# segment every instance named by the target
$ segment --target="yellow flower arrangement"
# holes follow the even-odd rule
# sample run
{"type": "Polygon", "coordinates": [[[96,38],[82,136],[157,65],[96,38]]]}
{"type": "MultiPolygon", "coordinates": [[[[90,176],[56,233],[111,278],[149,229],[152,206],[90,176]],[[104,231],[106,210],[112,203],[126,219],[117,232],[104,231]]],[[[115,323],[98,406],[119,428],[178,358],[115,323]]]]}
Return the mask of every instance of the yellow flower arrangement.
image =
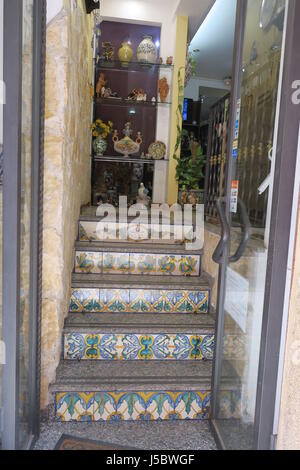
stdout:
{"type": "Polygon", "coordinates": [[[105,139],[112,132],[113,128],[113,123],[109,120],[107,124],[102,120],[97,118],[93,124],[91,124],[92,135],[96,138],[100,136],[105,139]]]}

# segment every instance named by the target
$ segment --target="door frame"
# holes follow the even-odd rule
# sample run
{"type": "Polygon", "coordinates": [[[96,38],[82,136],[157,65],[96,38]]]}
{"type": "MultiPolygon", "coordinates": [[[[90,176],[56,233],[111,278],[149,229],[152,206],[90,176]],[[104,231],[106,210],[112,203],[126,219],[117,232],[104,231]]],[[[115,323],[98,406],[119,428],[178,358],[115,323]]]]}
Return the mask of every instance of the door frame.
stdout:
{"type": "MultiPolygon", "coordinates": [[[[274,433],[274,424],[277,394],[282,381],[278,383],[279,363],[287,278],[293,203],[300,116],[300,105],[293,104],[292,97],[295,90],[291,85],[300,78],[300,30],[299,26],[300,10],[300,0],[288,0],[287,23],[285,42],[284,60],[277,141],[275,171],[273,189],[270,231],[265,290],[264,309],[263,313],[256,407],[254,429],[254,449],[261,450],[275,449],[276,443],[276,437],[274,433]]],[[[220,449],[224,447],[215,417],[216,413],[216,393],[219,381],[219,360],[221,356],[224,313],[224,300],[226,283],[225,274],[226,267],[220,266],[218,313],[216,341],[216,358],[214,368],[212,410],[212,428],[220,449]]],[[[240,63],[246,13],[246,1],[238,0],[237,25],[235,40],[235,62],[240,63]]],[[[229,158],[227,185],[227,207],[229,207],[232,169],[232,159],[229,158]]],[[[235,68],[232,103],[236,103],[239,80],[238,67],[235,68]]],[[[230,144],[227,155],[232,155],[233,129],[230,125],[230,144]]],[[[230,123],[235,122],[235,106],[232,106],[230,123]]]]}
{"type": "MultiPolygon", "coordinates": [[[[18,435],[19,419],[18,415],[19,401],[19,334],[20,330],[19,319],[20,285],[20,247],[21,163],[22,85],[22,44],[23,0],[4,0],[4,82],[6,86],[6,103],[4,107],[3,152],[3,299],[3,339],[6,349],[6,362],[3,367],[2,384],[2,402],[3,414],[2,449],[19,449],[18,435]]],[[[33,15],[33,27],[32,128],[31,197],[31,217],[30,240],[31,255],[30,266],[30,337],[29,376],[30,396],[29,428],[31,435],[28,444],[29,448],[39,432],[40,374],[40,335],[41,313],[42,223],[43,169],[44,150],[43,139],[45,59],[46,0],[34,0],[33,15]]]]}

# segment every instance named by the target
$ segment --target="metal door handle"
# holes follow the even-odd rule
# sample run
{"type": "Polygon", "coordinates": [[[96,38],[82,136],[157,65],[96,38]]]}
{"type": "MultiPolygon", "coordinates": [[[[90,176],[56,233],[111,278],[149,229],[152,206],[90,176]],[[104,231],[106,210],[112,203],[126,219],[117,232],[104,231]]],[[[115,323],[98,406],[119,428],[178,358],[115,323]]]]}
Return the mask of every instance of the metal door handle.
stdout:
{"type": "Polygon", "coordinates": [[[250,223],[246,207],[243,201],[239,200],[238,204],[240,208],[241,216],[241,221],[244,227],[243,237],[241,242],[236,252],[233,256],[230,257],[229,262],[231,263],[235,263],[239,261],[243,255],[244,252],[247,244],[250,238],[250,223]]]}
{"type": "Polygon", "coordinates": [[[215,250],[212,256],[213,261],[218,264],[224,264],[225,260],[224,249],[228,243],[230,238],[230,230],[229,225],[227,221],[223,207],[223,204],[226,203],[226,198],[221,198],[216,202],[216,206],[221,225],[221,237],[220,241],[215,250]]]}

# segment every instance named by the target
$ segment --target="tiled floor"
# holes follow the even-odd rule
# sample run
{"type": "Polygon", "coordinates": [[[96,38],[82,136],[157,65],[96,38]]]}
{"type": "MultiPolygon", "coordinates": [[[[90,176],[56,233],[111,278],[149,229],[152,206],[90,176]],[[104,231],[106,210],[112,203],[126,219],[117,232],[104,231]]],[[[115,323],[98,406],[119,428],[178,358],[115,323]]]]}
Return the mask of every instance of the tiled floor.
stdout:
{"type": "Polygon", "coordinates": [[[208,422],[151,422],[104,423],[59,423],[52,420],[42,422],[41,427],[41,434],[39,439],[35,446],[35,450],[50,450],[54,449],[62,434],[66,434],[122,446],[150,450],[216,450],[214,439],[210,431],[210,427],[208,422]]]}

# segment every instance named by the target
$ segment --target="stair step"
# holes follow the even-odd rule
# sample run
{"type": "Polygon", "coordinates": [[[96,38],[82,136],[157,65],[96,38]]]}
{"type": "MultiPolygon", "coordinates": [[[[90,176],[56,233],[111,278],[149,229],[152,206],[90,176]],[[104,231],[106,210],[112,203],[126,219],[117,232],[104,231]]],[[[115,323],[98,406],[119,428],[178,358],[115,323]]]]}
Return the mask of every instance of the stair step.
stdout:
{"type": "Polygon", "coordinates": [[[192,419],[197,420],[209,418],[210,408],[211,382],[211,363],[202,361],[198,363],[193,362],[189,363],[159,361],[155,363],[134,361],[122,362],[91,362],[87,363],[68,361],[62,361],[58,367],[56,384],[52,385],[50,389],[55,395],[55,407],[57,419],[63,421],[76,421],[147,420],[192,419]]]}
{"type": "Polygon", "coordinates": [[[129,313],[125,315],[121,313],[99,315],[92,313],[74,313],[66,318],[64,332],[67,333],[79,331],[90,332],[94,331],[98,332],[102,331],[116,333],[124,330],[136,333],[150,332],[159,333],[164,330],[168,331],[172,334],[176,333],[191,334],[196,331],[200,331],[209,334],[213,334],[215,330],[215,317],[213,314],[207,315],[171,314],[162,314],[158,315],[148,314],[138,315],[129,313]]]}
{"type": "Polygon", "coordinates": [[[132,223],[129,219],[127,223],[120,223],[111,221],[108,228],[108,221],[101,222],[100,218],[93,217],[81,218],[78,227],[78,239],[83,242],[94,241],[125,243],[132,243],[136,244],[140,242],[146,243],[153,246],[157,243],[169,245],[185,244],[187,242],[191,243],[194,239],[194,228],[192,224],[183,226],[182,224],[176,225],[171,223],[163,225],[161,224],[152,225],[146,221],[143,223],[132,223]]]}
{"type": "Polygon", "coordinates": [[[76,241],[75,246],[75,251],[91,251],[110,252],[135,253],[148,253],[172,255],[187,255],[187,256],[196,254],[197,255],[203,255],[203,249],[193,250],[186,250],[184,244],[177,244],[173,246],[170,246],[165,243],[161,243],[160,241],[157,241],[150,246],[149,247],[149,243],[137,242],[134,244],[125,241],[121,243],[122,242],[116,242],[102,241],[97,240],[93,241],[76,241]]]}
{"type": "MultiPolygon", "coordinates": [[[[80,220],[95,220],[99,221],[104,217],[98,216],[96,215],[98,207],[99,206],[85,206],[81,208],[80,220]]],[[[174,222],[174,213],[175,212],[171,211],[170,216],[170,223],[173,224],[174,222]]],[[[197,211],[193,210],[192,219],[194,222],[196,219],[196,212],[197,211]]],[[[128,221],[136,220],[136,216],[128,216],[128,221]]],[[[117,207],[116,211],[116,215],[118,219],[118,217],[119,211],[117,207]]],[[[144,218],[147,219],[147,217],[144,218]]],[[[161,215],[160,218],[161,220],[161,215]]]]}
{"type": "Polygon", "coordinates": [[[140,247],[134,249],[134,246],[121,248],[119,243],[112,246],[113,244],[104,247],[102,243],[97,244],[93,242],[91,243],[79,243],[76,247],[74,272],[79,273],[109,274],[152,275],[181,276],[200,276],[201,270],[201,254],[189,253],[184,251],[184,249],[177,250],[165,249],[163,250],[161,246],[150,249],[149,244],[147,249],[140,247]]]}
{"type": "Polygon", "coordinates": [[[206,273],[202,273],[200,277],[186,276],[180,278],[176,277],[171,279],[166,276],[138,275],[103,274],[94,274],[88,273],[84,274],[80,273],[72,273],[72,287],[84,287],[91,288],[96,287],[117,289],[118,288],[155,289],[172,290],[211,290],[214,280],[206,273]]]}
{"type": "Polygon", "coordinates": [[[153,362],[131,361],[91,361],[87,362],[79,361],[66,361],[62,360],[59,365],[56,372],[56,383],[50,386],[51,392],[81,391],[85,392],[106,391],[122,392],[123,391],[150,391],[171,390],[175,391],[196,390],[210,390],[211,386],[212,363],[209,361],[192,361],[188,362],[176,361],[157,361],[153,362]]]}

